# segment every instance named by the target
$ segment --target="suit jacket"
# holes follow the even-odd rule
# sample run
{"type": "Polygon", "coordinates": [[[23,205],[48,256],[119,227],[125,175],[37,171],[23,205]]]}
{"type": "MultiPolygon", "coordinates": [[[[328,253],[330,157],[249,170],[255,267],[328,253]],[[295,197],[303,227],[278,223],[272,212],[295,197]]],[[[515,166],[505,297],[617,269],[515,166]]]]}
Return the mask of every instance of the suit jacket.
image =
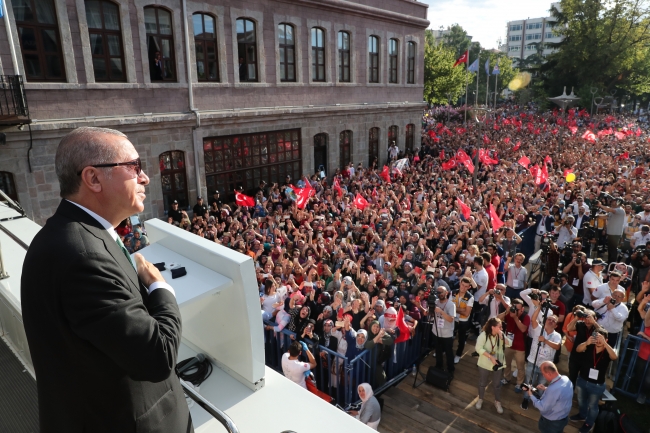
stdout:
{"type": "Polygon", "coordinates": [[[63,200],[55,213],[33,240],[24,261],[21,285],[21,297],[24,326],[36,375],[41,433],[166,432],[172,433],[192,431],[189,412],[179,380],[174,370],[181,336],[181,317],[174,295],[166,289],[157,289],[149,295],[138,279],[137,273],[115,241],[99,222],[74,204],[63,200]]]}
{"type": "Polygon", "coordinates": [[[584,215],[582,217],[580,226],[578,227],[577,222],[578,224],[578,215],[574,215],[575,221],[574,220],[574,225],[578,230],[586,228],[589,226],[590,218],[590,216],[584,215]]]}
{"type": "MultiPolygon", "coordinates": [[[[554,221],[555,221],[553,217],[549,215],[545,220],[545,226],[546,232],[550,232],[554,230],[554,221]]],[[[538,232],[539,225],[542,221],[543,215],[539,214],[541,215],[536,215],[535,230],[535,234],[539,233],[538,232]]]]}

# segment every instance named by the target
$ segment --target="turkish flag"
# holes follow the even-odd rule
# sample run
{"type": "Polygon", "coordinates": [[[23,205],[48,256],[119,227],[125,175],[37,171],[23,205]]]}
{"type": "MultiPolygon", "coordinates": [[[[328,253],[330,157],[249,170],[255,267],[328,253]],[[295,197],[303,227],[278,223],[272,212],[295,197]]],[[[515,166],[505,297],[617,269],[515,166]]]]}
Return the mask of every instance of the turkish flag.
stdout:
{"type": "Polygon", "coordinates": [[[625,134],[621,132],[617,131],[613,133],[614,134],[617,140],[623,140],[625,138],[625,134]]]}
{"type": "Polygon", "coordinates": [[[495,233],[504,225],[503,221],[500,220],[496,212],[492,203],[490,203],[489,208],[489,214],[491,219],[493,230],[494,234],[495,233]]]}
{"type": "Polygon", "coordinates": [[[582,135],[582,138],[586,140],[591,142],[595,142],[596,140],[596,136],[592,131],[588,130],[582,135]]]}
{"type": "Polygon", "coordinates": [[[378,192],[376,188],[377,187],[374,187],[371,195],[372,195],[374,201],[378,196],[378,192]]]}
{"type": "Polygon", "coordinates": [[[471,174],[473,174],[474,170],[474,165],[472,161],[468,155],[462,150],[458,150],[456,156],[456,160],[464,165],[471,174]]]}
{"type": "Polygon", "coordinates": [[[453,67],[455,67],[461,63],[466,63],[467,65],[468,59],[468,50],[466,50],[457,60],[454,64],[453,67]]]}
{"type": "Polygon", "coordinates": [[[576,126],[570,126],[569,129],[571,131],[572,135],[575,135],[578,129],[576,126]]]}
{"type": "Polygon", "coordinates": [[[486,165],[494,165],[498,164],[498,160],[491,158],[488,153],[487,149],[480,149],[479,152],[479,161],[486,165]]]}
{"type": "Polygon", "coordinates": [[[552,158],[548,155],[547,155],[544,160],[544,164],[547,165],[552,165],[552,158]]]}
{"type": "Polygon", "coordinates": [[[524,167],[524,168],[528,168],[528,167],[530,164],[530,159],[528,158],[524,155],[519,159],[518,163],[524,167]]]}
{"type": "Polygon", "coordinates": [[[638,128],[634,131],[634,132],[637,137],[638,137],[642,134],[642,130],[638,128]]]}
{"type": "Polygon", "coordinates": [[[340,198],[343,194],[343,192],[340,186],[340,182],[338,177],[335,177],[333,183],[333,188],[337,193],[337,194],[340,198]]]}
{"type": "Polygon", "coordinates": [[[461,210],[462,215],[464,216],[465,220],[468,220],[471,214],[471,209],[458,198],[457,199],[457,204],[461,210]]]}
{"type": "Polygon", "coordinates": [[[508,137],[507,136],[504,140],[504,141],[507,145],[510,141],[510,138],[508,137]]]}
{"type": "Polygon", "coordinates": [[[294,191],[296,195],[296,204],[299,209],[304,209],[308,202],[310,197],[316,194],[314,190],[311,186],[308,181],[304,183],[307,185],[302,189],[292,185],[291,187],[294,191]]]}
{"type": "Polygon", "coordinates": [[[254,198],[246,195],[237,191],[235,191],[235,195],[236,203],[239,206],[248,206],[250,207],[255,206],[255,202],[254,198]]]}
{"type": "Polygon", "coordinates": [[[629,152],[627,151],[621,155],[616,159],[620,160],[625,159],[629,159],[629,152]]]}
{"type": "Polygon", "coordinates": [[[457,134],[461,135],[465,133],[466,131],[466,129],[461,127],[457,128],[456,129],[457,134]]]}
{"type": "Polygon", "coordinates": [[[512,150],[515,151],[516,151],[520,148],[521,144],[521,142],[519,141],[517,141],[515,146],[514,146],[512,150]]]}
{"type": "Polygon", "coordinates": [[[435,138],[436,135],[434,131],[429,129],[428,134],[431,139],[435,138]]]}
{"type": "Polygon", "coordinates": [[[396,344],[410,339],[410,330],[405,322],[404,317],[403,309],[400,307],[398,310],[396,322],[396,326],[399,328],[400,332],[399,336],[395,340],[396,344]]]}
{"type": "Polygon", "coordinates": [[[358,193],[357,194],[353,202],[354,204],[358,209],[363,210],[369,205],[368,201],[364,198],[358,193]]]}
{"type": "Polygon", "coordinates": [[[599,137],[610,135],[613,133],[612,129],[610,128],[606,129],[604,129],[598,132],[597,135],[599,137]]]}
{"type": "Polygon", "coordinates": [[[381,174],[380,172],[380,176],[385,182],[390,183],[391,183],[390,175],[388,166],[384,165],[381,174]]]}
{"type": "Polygon", "coordinates": [[[488,136],[487,135],[483,135],[483,141],[485,144],[489,144],[490,142],[490,140],[488,136]]]}
{"type": "Polygon", "coordinates": [[[450,170],[457,167],[457,160],[456,162],[455,158],[451,158],[450,160],[441,164],[441,168],[444,170],[450,170]]]}
{"type": "Polygon", "coordinates": [[[439,157],[441,161],[444,161],[445,157],[445,153],[443,148],[440,153],[440,156],[439,157]]]}
{"type": "Polygon", "coordinates": [[[554,135],[558,135],[556,134],[560,131],[556,128],[555,128],[551,130],[551,133],[554,135]]]}

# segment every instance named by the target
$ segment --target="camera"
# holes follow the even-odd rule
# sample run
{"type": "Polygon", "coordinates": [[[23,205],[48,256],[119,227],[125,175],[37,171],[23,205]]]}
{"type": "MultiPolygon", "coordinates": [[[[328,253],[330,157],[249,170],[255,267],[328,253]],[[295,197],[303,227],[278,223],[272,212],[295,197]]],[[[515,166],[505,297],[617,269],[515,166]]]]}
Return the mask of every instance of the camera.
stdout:
{"type": "Polygon", "coordinates": [[[510,314],[511,313],[515,313],[517,312],[517,308],[515,306],[511,306],[509,309],[510,314]]]}
{"type": "Polygon", "coordinates": [[[609,302],[611,303],[609,304],[616,305],[616,300],[612,298],[609,302]]]}
{"type": "Polygon", "coordinates": [[[526,391],[531,390],[533,395],[537,397],[537,398],[541,398],[540,397],[538,390],[530,384],[528,384],[524,382],[524,383],[521,384],[521,388],[522,390],[528,392],[526,391]]]}
{"type": "Polygon", "coordinates": [[[495,289],[494,292],[495,295],[501,295],[501,290],[497,289],[495,289]]]}
{"type": "Polygon", "coordinates": [[[427,301],[430,306],[435,306],[438,300],[438,298],[437,294],[435,290],[429,290],[428,293],[425,293],[427,297],[427,301]]]}
{"type": "Polygon", "coordinates": [[[578,309],[580,310],[576,310],[576,314],[575,312],[576,317],[583,319],[589,316],[588,315],[588,314],[584,312],[585,311],[578,309]]]}
{"type": "Polygon", "coordinates": [[[494,364],[492,370],[495,371],[499,370],[503,365],[500,361],[497,360],[495,366],[494,364]]]}
{"type": "Polygon", "coordinates": [[[536,300],[536,301],[540,300],[540,295],[537,293],[531,293],[529,296],[531,300],[536,300]]]}

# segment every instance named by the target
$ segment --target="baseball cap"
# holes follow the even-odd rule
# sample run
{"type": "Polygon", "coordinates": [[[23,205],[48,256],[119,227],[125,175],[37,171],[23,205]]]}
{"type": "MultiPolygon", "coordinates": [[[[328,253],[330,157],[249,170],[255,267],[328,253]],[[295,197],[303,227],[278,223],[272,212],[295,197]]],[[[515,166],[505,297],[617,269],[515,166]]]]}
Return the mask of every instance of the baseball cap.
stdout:
{"type": "Polygon", "coordinates": [[[592,266],[605,266],[606,264],[602,259],[598,258],[597,258],[592,261],[592,266]]]}

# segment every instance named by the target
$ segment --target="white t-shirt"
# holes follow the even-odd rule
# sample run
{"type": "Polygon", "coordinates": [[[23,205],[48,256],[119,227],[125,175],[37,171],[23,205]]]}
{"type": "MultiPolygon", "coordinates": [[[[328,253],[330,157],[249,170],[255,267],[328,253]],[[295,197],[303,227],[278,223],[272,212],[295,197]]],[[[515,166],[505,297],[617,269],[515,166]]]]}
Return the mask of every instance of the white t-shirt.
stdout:
{"type": "Polygon", "coordinates": [[[489,279],[487,271],[484,268],[479,271],[473,273],[472,278],[476,282],[477,286],[477,290],[474,295],[476,299],[480,299],[485,293],[487,289],[488,281],[489,279]]]}
{"type": "MultiPolygon", "coordinates": [[[[592,295],[593,300],[599,299],[603,299],[608,296],[611,296],[613,292],[610,287],[608,283],[604,283],[599,286],[595,290],[592,295]]],[[[618,284],[615,290],[619,289],[624,291],[624,288],[619,285],[618,284]]]]}
{"type": "MultiPolygon", "coordinates": [[[[533,340],[530,353],[527,359],[531,363],[535,362],[535,357],[537,353],[537,347],[539,337],[543,329],[542,325],[538,325],[536,328],[530,327],[532,335],[530,335],[533,340]]],[[[546,343],[542,343],[539,352],[536,365],[539,367],[543,361],[553,361],[556,350],[552,348],[546,343]]],[[[544,329],[543,333],[544,337],[549,341],[557,344],[561,343],[562,335],[555,331],[549,334],[544,329]]]]}
{"type": "Polygon", "coordinates": [[[603,284],[602,281],[602,277],[600,277],[595,273],[591,269],[588,272],[584,274],[583,281],[583,288],[584,292],[583,299],[583,303],[586,305],[591,305],[592,299],[598,299],[593,297],[589,291],[589,289],[595,290],[596,289],[603,284]]]}
{"type": "Polygon", "coordinates": [[[310,370],[310,364],[296,360],[289,360],[289,352],[283,354],[281,363],[284,376],[303,387],[307,390],[304,373],[310,370]]]}
{"type": "Polygon", "coordinates": [[[272,314],[274,310],[274,309],[273,305],[279,302],[282,302],[282,296],[276,292],[272,295],[263,295],[262,310],[267,313],[272,314]]]}
{"type": "Polygon", "coordinates": [[[635,240],[634,247],[643,246],[649,241],[650,241],[650,233],[648,233],[644,235],[642,231],[640,230],[636,232],[635,232],[632,237],[635,240]]]}

